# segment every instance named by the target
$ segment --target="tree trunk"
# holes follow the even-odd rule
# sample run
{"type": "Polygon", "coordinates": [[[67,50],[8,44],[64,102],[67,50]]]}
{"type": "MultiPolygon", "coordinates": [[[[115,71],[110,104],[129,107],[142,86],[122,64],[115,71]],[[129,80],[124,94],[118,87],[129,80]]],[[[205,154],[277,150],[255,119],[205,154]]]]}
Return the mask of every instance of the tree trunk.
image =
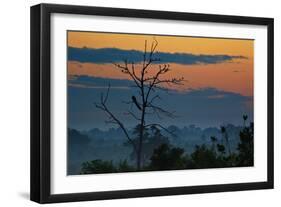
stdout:
{"type": "Polygon", "coordinates": [[[145,107],[143,107],[142,111],[142,115],[141,119],[140,128],[139,141],[137,157],[137,170],[139,170],[143,167],[141,166],[142,164],[142,149],[143,141],[144,129],[144,125],[145,111],[145,107]]]}
{"type": "Polygon", "coordinates": [[[145,119],[146,107],[146,103],[144,98],[144,94],[142,91],[142,101],[143,105],[142,103],[141,120],[140,126],[139,139],[138,147],[137,160],[137,170],[141,170],[142,166],[142,150],[143,140],[145,125],[144,127],[145,123],[145,119]]]}

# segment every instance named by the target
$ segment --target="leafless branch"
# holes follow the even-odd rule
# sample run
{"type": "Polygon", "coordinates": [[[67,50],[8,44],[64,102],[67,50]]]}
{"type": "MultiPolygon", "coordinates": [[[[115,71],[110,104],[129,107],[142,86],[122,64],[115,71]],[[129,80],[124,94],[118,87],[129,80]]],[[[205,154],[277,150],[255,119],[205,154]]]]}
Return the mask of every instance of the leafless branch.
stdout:
{"type": "Polygon", "coordinates": [[[179,116],[176,116],[174,111],[172,112],[170,112],[166,110],[161,107],[151,104],[150,103],[147,107],[152,109],[154,112],[158,113],[158,112],[170,118],[175,118],[179,116]]]}
{"type": "Polygon", "coordinates": [[[137,76],[135,73],[134,64],[133,62],[132,65],[132,72],[128,67],[127,60],[124,60],[124,64],[126,65],[122,65],[115,63],[112,64],[114,65],[118,68],[121,69],[121,72],[127,74],[132,78],[135,83],[137,87],[140,87],[140,81],[141,81],[137,76]]]}
{"type": "Polygon", "coordinates": [[[137,117],[136,113],[135,115],[132,111],[128,111],[123,114],[128,115],[130,115],[131,116],[138,121],[140,121],[142,120],[138,117],[137,117]]]}
{"type": "Polygon", "coordinates": [[[155,82],[155,85],[157,85],[161,83],[164,83],[178,85],[183,85],[182,81],[184,80],[183,76],[182,78],[175,78],[169,79],[159,80],[155,82]]]}
{"type": "Polygon", "coordinates": [[[152,104],[156,99],[160,99],[161,101],[161,99],[159,95],[154,95],[156,96],[153,96],[149,102],[147,104],[148,106],[152,104]]]}
{"type": "Polygon", "coordinates": [[[108,115],[109,119],[110,120],[106,122],[108,123],[117,124],[122,130],[126,137],[133,146],[133,147],[136,152],[138,151],[136,146],[132,139],[130,138],[129,134],[123,124],[108,108],[106,104],[106,103],[108,99],[110,89],[110,85],[109,85],[104,99],[103,94],[101,94],[100,101],[100,103],[95,103],[96,108],[97,108],[103,111],[108,115]]]}
{"type": "Polygon", "coordinates": [[[164,127],[160,124],[152,124],[146,125],[146,116],[152,114],[156,114],[160,119],[162,114],[168,117],[173,118],[177,117],[174,112],[170,112],[166,110],[161,107],[154,104],[155,100],[160,99],[159,95],[152,95],[157,89],[166,90],[168,91],[168,87],[164,87],[166,83],[168,86],[177,85],[182,85],[184,80],[183,77],[179,78],[165,78],[165,74],[171,70],[169,64],[160,64],[158,70],[153,63],[160,60],[160,59],[154,57],[158,43],[156,39],[154,39],[148,50],[147,39],[145,42],[143,55],[143,59],[141,63],[140,68],[136,68],[134,61],[129,64],[127,59],[123,60],[123,64],[117,63],[113,63],[117,69],[118,69],[123,73],[128,75],[130,79],[132,79],[134,83],[133,87],[137,88],[137,92],[139,96],[132,95],[132,101],[130,100],[123,103],[125,103],[134,106],[138,109],[138,114],[135,114],[131,109],[124,114],[132,117],[139,122],[140,128],[139,135],[139,139],[137,143],[132,140],[123,124],[107,107],[106,103],[108,98],[109,91],[110,85],[105,96],[102,93],[100,104],[96,104],[96,107],[106,112],[109,118],[108,123],[117,124],[123,131],[127,138],[132,144],[137,155],[137,166],[139,170],[141,166],[142,141],[144,134],[145,127],[156,126],[175,136],[171,131],[164,127]]]}

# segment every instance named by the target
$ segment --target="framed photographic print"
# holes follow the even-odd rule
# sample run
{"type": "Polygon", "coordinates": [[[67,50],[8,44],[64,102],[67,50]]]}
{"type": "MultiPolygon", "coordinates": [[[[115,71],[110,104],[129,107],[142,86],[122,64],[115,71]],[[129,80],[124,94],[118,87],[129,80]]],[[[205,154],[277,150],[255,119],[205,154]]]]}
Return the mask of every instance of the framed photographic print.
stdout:
{"type": "Polygon", "coordinates": [[[31,200],[42,203],[124,198],[231,191],[273,188],[273,19],[267,18],[217,15],[111,8],[44,4],[31,7],[31,200]]]}

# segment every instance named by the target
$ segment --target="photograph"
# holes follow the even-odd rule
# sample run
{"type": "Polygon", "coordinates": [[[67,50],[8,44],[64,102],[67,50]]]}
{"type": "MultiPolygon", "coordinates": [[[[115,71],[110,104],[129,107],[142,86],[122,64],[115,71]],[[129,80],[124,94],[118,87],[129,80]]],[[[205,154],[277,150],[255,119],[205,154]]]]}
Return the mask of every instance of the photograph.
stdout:
{"type": "Polygon", "coordinates": [[[31,7],[30,54],[31,113],[30,132],[30,200],[40,203],[51,203],[177,195],[268,189],[274,189],[274,28],[274,18],[243,15],[196,13],[156,10],[57,4],[38,4],[31,7]]]}
{"type": "Polygon", "coordinates": [[[254,39],[231,38],[199,36],[183,36],[159,34],[117,33],[112,32],[68,30],[67,34],[67,138],[67,175],[76,175],[114,173],[130,173],[150,171],[183,170],[191,170],[217,168],[253,167],[255,162],[254,149],[254,39]]]}

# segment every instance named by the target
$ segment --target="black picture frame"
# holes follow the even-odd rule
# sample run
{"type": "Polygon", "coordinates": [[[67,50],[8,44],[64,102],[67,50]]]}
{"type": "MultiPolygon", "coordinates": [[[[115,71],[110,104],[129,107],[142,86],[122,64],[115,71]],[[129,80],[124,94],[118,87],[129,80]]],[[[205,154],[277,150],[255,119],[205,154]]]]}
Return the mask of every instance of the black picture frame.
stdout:
{"type": "Polygon", "coordinates": [[[274,38],[274,19],[268,18],[220,15],[187,13],[160,11],[111,8],[80,6],[45,4],[40,4],[31,7],[31,89],[31,150],[30,199],[35,202],[42,203],[81,201],[109,199],[173,195],[203,193],[233,191],[264,189],[271,189],[274,185],[274,173],[273,120],[273,95],[274,89],[273,66],[274,38]],[[51,105],[50,102],[51,98],[50,83],[51,76],[50,71],[50,31],[51,33],[50,16],[53,13],[61,13],[91,15],[122,17],[145,18],[169,20],[175,20],[201,22],[211,22],[256,25],[262,25],[267,26],[267,45],[268,43],[267,54],[268,63],[267,67],[268,79],[267,89],[268,95],[267,99],[268,107],[268,116],[267,125],[268,129],[267,140],[267,181],[263,182],[256,182],[229,184],[207,185],[197,186],[175,187],[144,189],[114,191],[98,192],[92,192],[65,194],[51,194],[50,173],[51,166],[50,153],[51,145],[50,140],[51,118],[50,109],[51,105]]]}

